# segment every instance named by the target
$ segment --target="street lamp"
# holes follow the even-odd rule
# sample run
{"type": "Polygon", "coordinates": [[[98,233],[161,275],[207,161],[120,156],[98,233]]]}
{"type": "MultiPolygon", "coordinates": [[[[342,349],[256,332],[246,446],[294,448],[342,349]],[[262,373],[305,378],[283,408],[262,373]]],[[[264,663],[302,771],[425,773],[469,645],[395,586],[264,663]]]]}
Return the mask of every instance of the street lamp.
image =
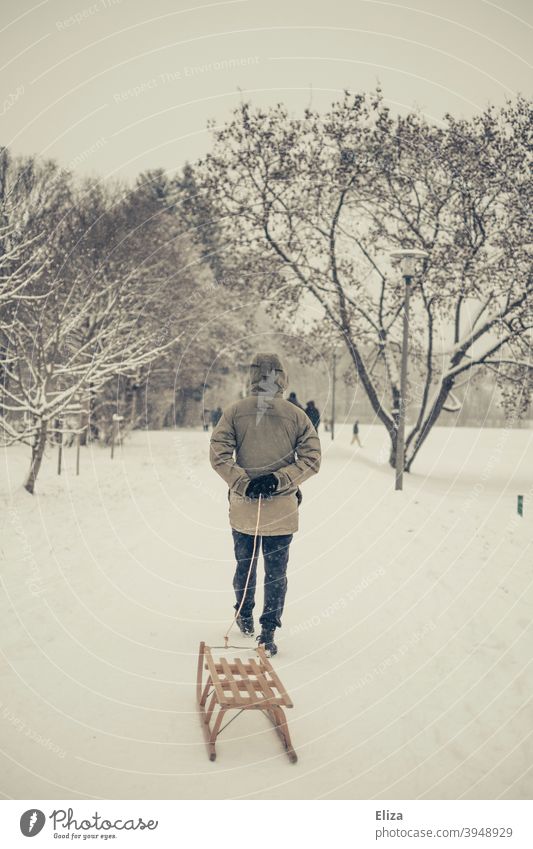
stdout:
{"type": "Polygon", "coordinates": [[[409,329],[409,306],[412,280],[419,262],[429,256],[426,251],[415,249],[401,249],[390,253],[393,264],[399,264],[404,281],[405,287],[403,317],[403,332],[399,404],[398,415],[398,426],[396,440],[395,490],[403,490],[403,476],[405,449],[405,425],[408,357],[409,329]]]}
{"type": "Polygon", "coordinates": [[[335,345],[333,348],[332,357],[332,394],[331,417],[331,440],[334,440],[335,417],[336,395],[336,372],[337,352],[339,345],[335,345]]]}

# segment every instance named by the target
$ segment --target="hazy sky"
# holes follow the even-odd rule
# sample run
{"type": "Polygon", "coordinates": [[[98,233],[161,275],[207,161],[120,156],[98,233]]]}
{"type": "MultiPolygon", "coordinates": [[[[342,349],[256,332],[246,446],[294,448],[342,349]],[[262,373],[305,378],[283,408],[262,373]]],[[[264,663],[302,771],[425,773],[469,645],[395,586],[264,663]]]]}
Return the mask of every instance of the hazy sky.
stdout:
{"type": "Polygon", "coordinates": [[[16,154],[34,152],[53,157],[81,173],[131,176],[148,167],[162,166],[171,172],[209,147],[208,118],[222,122],[243,95],[261,105],[284,100],[295,111],[309,104],[322,109],[344,89],[370,89],[379,81],[390,104],[400,111],[416,105],[435,120],[448,111],[467,115],[518,91],[531,93],[532,3],[527,0],[405,0],[234,0],[207,3],[202,0],[3,0],[0,8],[1,126],[0,143],[9,145],[16,154]]]}

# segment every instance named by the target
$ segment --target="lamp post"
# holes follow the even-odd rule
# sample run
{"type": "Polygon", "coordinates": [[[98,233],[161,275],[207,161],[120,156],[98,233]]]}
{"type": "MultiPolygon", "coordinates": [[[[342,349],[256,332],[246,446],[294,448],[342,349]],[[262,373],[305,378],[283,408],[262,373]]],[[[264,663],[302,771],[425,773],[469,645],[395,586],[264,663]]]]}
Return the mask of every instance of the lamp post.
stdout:
{"type": "Polygon", "coordinates": [[[334,346],[332,356],[332,393],[331,416],[331,440],[334,440],[335,420],[336,394],[336,372],[337,352],[338,346],[334,346]]]}
{"type": "Polygon", "coordinates": [[[405,426],[407,379],[409,335],[409,313],[411,286],[418,261],[425,259],[429,256],[425,251],[414,249],[402,249],[391,253],[392,262],[399,264],[404,282],[403,336],[402,345],[399,406],[398,411],[398,423],[396,439],[395,491],[403,490],[403,479],[405,448],[405,426]]]}

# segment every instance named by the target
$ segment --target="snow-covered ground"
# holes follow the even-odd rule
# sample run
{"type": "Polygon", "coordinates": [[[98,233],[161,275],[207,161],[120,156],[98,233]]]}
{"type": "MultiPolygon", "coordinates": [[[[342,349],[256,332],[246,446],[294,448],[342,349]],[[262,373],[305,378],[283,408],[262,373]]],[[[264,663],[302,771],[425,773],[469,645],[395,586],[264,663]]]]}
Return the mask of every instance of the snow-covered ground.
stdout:
{"type": "Polygon", "coordinates": [[[254,712],[242,715],[222,733],[216,763],[209,763],[195,705],[196,658],[199,641],[219,645],[232,616],[232,553],[225,487],[207,462],[208,434],[190,431],[136,433],[111,462],[108,451],[95,447],[83,450],[81,476],[74,476],[75,449],[64,451],[64,474],[57,478],[53,451],[46,460],[33,498],[20,488],[28,461],[26,448],[10,448],[2,459],[0,483],[2,583],[1,588],[0,723],[1,793],[12,798],[533,798],[532,694],[533,538],[533,431],[435,429],[402,493],[393,492],[393,476],[385,461],[383,430],[362,427],[363,450],[350,447],[349,427],[340,427],[334,444],[323,432],[324,463],[320,475],[305,484],[300,529],[291,549],[287,606],[275,665],[296,706],[287,714],[299,762],[291,766],[266,718],[254,712]],[[516,494],[525,495],[525,516],[516,516],[516,494]]]}

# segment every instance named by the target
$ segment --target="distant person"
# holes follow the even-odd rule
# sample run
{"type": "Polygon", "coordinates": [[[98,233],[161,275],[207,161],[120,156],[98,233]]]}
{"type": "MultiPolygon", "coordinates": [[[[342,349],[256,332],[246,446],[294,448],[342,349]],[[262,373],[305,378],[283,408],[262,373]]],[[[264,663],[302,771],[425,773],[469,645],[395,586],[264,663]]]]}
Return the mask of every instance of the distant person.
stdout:
{"type": "Polygon", "coordinates": [[[211,422],[213,429],[215,428],[219,421],[222,415],[222,408],[219,406],[211,412],[211,422]]]}
{"type": "Polygon", "coordinates": [[[314,401],[310,400],[307,404],[305,411],[312,423],[317,431],[320,423],[320,413],[316,406],[314,401]]]}
{"type": "Polygon", "coordinates": [[[61,422],[59,418],[55,418],[53,422],[53,427],[49,434],[49,440],[51,444],[58,444],[62,441],[60,433],[61,427],[61,422]]]}
{"type": "Polygon", "coordinates": [[[363,447],[360,441],[359,436],[359,420],[356,420],[353,426],[353,434],[352,438],[351,443],[352,444],[356,441],[358,445],[362,448],[363,447]]]}
{"type": "Polygon", "coordinates": [[[288,402],[303,410],[304,409],[303,407],[298,400],[295,392],[290,392],[288,398],[288,402]]]}
{"type": "Polygon", "coordinates": [[[206,409],[204,409],[202,413],[201,418],[204,433],[209,431],[209,417],[210,411],[206,409]]]}

